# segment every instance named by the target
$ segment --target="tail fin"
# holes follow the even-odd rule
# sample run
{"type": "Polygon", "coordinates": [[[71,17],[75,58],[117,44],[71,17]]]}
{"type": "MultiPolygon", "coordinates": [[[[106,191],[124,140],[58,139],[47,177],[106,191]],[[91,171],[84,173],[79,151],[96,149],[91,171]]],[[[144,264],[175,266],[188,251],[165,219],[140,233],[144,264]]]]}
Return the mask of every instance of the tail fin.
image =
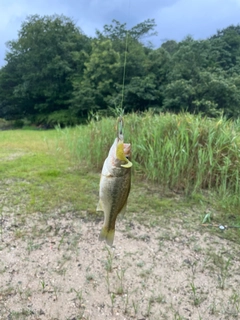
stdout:
{"type": "Polygon", "coordinates": [[[101,231],[99,236],[99,240],[101,241],[105,240],[108,245],[111,246],[113,245],[115,230],[113,229],[109,230],[108,231],[106,227],[103,227],[101,231]]]}

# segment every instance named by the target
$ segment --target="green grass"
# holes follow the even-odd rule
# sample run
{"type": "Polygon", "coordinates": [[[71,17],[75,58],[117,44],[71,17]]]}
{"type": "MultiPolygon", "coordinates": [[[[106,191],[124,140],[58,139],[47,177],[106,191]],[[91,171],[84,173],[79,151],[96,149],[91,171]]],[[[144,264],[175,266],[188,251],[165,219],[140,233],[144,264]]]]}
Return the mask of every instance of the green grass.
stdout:
{"type": "MultiPolygon", "coordinates": [[[[185,115],[173,116],[168,115],[154,116],[148,113],[140,116],[130,115],[125,118],[125,139],[133,144],[133,179],[127,212],[124,218],[124,224],[118,224],[117,228],[132,242],[132,238],[137,239],[140,246],[144,243],[148,246],[148,241],[154,237],[159,249],[153,251],[145,262],[140,247],[136,247],[135,251],[124,248],[122,254],[116,257],[116,250],[106,246],[102,249],[101,262],[103,270],[102,280],[89,263],[81,272],[85,273],[83,288],[79,287],[70,289],[79,319],[86,318],[86,304],[91,294],[91,288],[96,293],[102,282],[108,295],[104,312],[110,307],[112,314],[121,309],[125,317],[141,318],[143,316],[153,319],[164,318],[184,319],[176,305],[170,308],[167,294],[162,291],[164,281],[159,277],[154,278],[159,256],[167,260],[167,255],[162,248],[170,242],[173,247],[185,244],[193,253],[192,257],[198,256],[203,258],[191,259],[183,258],[183,268],[190,269],[190,275],[184,283],[184,290],[188,298],[189,308],[199,309],[209,305],[209,312],[218,316],[221,311],[226,317],[238,317],[240,308],[240,293],[232,284],[231,279],[238,246],[229,250],[230,242],[224,242],[221,247],[217,237],[214,244],[209,233],[217,233],[219,237],[227,238],[239,243],[240,229],[228,229],[223,232],[216,228],[202,226],[202,222],[217,224],[237,225],[239,221],[239,207],[238,202],[231,203],[230,198],[237,196],[238,186],[233,188],[234,167],[229,160],[224,172],[219,174],[216,167],[211,169],[218,178],[218,184],[210,184],[201,183],[201,172],[196,173],[191,180],[179,182],[184,176],[182,170],[186,170],[186,179],[190,177],[186,163],[191,164],[191,170],[197,170],[199,164],[190,159],[199,151],[190,152],[193,137],[188,131],[189,152],[179,165],[182,169],[169,165],[164,173],[164,165],[168,162],[160,159],[160,155],[168,154],[177,140],[188,141],[178,131],[178,123],[192,121],[192,129],[200,130],[205,124],[205,140],[209,136],[206,131],[222,125],[230,142],[230,135],[235,135],[234,143],[238,144],[237,123],[222,122],[185,115]],[[214,300],[208,303],[208,290],[202,290],[197,277],[199,270],[215,279],[214,294],[218,302],[217,289],[231,291],[222,307],[214,300]],[[206,233],[206,248],[203,243],[199,244],[198,234],[206,233]],[[131,272],[137,273],[138,280],[134,284],[131,279],[131,272]],[[164,314],[154,314],[156,310],[170,310],[164,314]],[[158,144],[151,135],[158,132],[158,144]],[[165,141],[173,146],[165,149],[165,141]],[[152,281],[158,285],[152,291],[152,281]],[[233,172],[229,178],[225,172],[233,172]],[[220,183],[226,183],[224,187],[220,187],[220,183]],[[174,134],[174,123],[176,123],[176,131],[174,134]],[[141,223],[142,230],[136,221],[141,223]]],[[[63,285],[50,283],[53,275],[68,281],[68,269],[70,265],[81,264],[82,242],[82,221],[90,219],[103,221],[103,217],[96,214],[96,208],[101,167],[115,136],[116,119],[104,119],[98,122],[92,121],[88,126],[44,131],[26,130],[0,131],[0,241],[0,250],[12,250],[11,246],[5,247],[9,236],[17,244],[17,251],[21,240],[26,253],[25,258],[31,262],[38,250],[51,245],[55,246],[56,261],[50,270],[51,278],[45,271],[37,281],[37,292],[30,287],[26,288],[19,282],[15,289],[11,283],[2,288],[1,295],[7,301],[10,296],[18,295],[22,302],[27,302],[39,291],[43,297],[49,294],[57,300],[64,292],[63,285]],[[13,219],[10,230],[7,224],[11,216],[13,219]]],[[[34,310],[22,308],[8,311],[9,318],[24,319],[39,314],[34,310]]],[[[212,163],[216,163],[215,155],[218,155],[219,163],[226,161],[221,156],[212,142],[212,163]]],[[[225,141],[225,151],[231,160],[238,156],[231,144],[228,151],[225,141]]],[[[10,272],[3,261],[0,265],[0,273],[2,277],[10,272]]],[[[199,135],[198,148],[204,151],[208,144],[199,135]]],[[[175,288],[169,283],[169,292],[174,292],[175,288]]],[[[199,319],[205,319],[204,315],[199,314],[199,319]]],[[[220,134],[213,139],[220,139],[220,134]]],[[[179,150],[177,144],[174,150],[179,150]]],[[[184,142],[179,143],[182,147],[184,142]]]]}
{"type": "MultiPolygon", "coordinates": [[[[124,133],[126,142],[132,143],[133,178],[132,189],[129,200],[128,213],[125,218],[130,221],[135,213],[138,221],[150,227],[159,225],[159,217],[167,224],[168,219],[181,216],[184,223],[198,228],[205,215],[205,211],[209,206],[213,208],[214,213],[211,217],[211,222],[231,225],[240,226],[239,206],[240,202],[239,168],[240,156],[239,152],[240,142],[239,122],[227,121],[223,118],[211,119],[185,114],[176,115],[166,114],[156,115],[149,113],[139,115],[133,114],[127,115],[124,119],[124,133]],[[192,214],[194,206],[197,207],[197,214],[192,214]]],[[[97,218],[95,210],[98,199],[99,176],[103,162],[116,135],[116,118],[104,118],[99,121],[92,121],[87,125],[78,126],[74,128],[69,128],[44,131],[28,130],[12,130],[0,132],[0,159],[1,195],[4,203],[5,199],[14,206],[18,206],[18,211],[27,213],[40,212],[46,213],[58,208],[63,214],[67,210],[72,210],[78,214],[87,213],[88,217],[97,218]]],[[[240,232],[238,228],[225,231],[224,236],[238,240],[240,232]]]]}
{"type": "MultiPolygon", "coordinates": [[[[212,222],[227,225],[240,226],[240,217],[239,213],[240,199],[239,169],[240,159],[240,130],[239,121],[233,121],[222,118],[214,119],[188,114],[164,114],[156,115],[148,112],[140,115],[131,114],[124,117],[124,131],[125,141],[132,143],[133,181],[133,186],[130,198],[128,211],[143,213],[137,218],[142,222],[146,222],[145,212],[149,212],[154,216],[162,215],[172,217],[177,208],[189,208],[194,204],[198,204],[203,209],[210,205],[218,211],[212,222]],[[173,199],[174,193],[182,195],[177,203],[173,199]],[[167,196],[169,190],[173,193],[167,196]],[[146,187],[146,181],[150,188],[146,187]]],[[[104,118],[99,121],[92,120],[87,126],[79,126],[75,128],[57,129],[57,150],[84,170],[100,173],[103,162],[116,135],[116,118],[104,118]]],[[[239,236],[239,229],[228,229],[225,235],[231,235],[235,233],[239,236]]]]}
{"type": "MultiPolygon", "coordinates": [[[[162,186],[176,190],[183,191],[187,194],[195,193],[202,189],[213,190],[225,201],[225,205],[239,206],[240,202],[239,191],[240,193],[239,174],[240,155],[239,151],[240,143],[240,130],[239,121],[228,121],[223,118],[212,119],[186,114],[174,115],[170,114],[154,115],[149,112],[142,115],[131,114],[125,117],[125,133],[126,141],[131,141],[134,166],[133,170],[135,174],[141,175],[162,186]]],[[[100,121],[93,121],[87,126],[80,126],[73,129],[58,130],[60,135],[59,146],[64,154],[68,149],[68,154],[83,166],[99,171],[115,136],[116,119],[107,118],[100,121]]]]}
{"type": "Polygon", "coordinates": [[[57,132],[54,130],[44,132],[40,131],[15,130],[1,132],[0,150],[0,166],[1,182],[2,188],[1,192],[3,196],[8,198],[8,203],[21,206],[25,212],[46,212],[61,207],[67,204],[69,210],[87,210],[92,213],[95,212],[95,204],[92,200],[92,195],[95,194],[98,187],[98,177],[90,173],[87,176],[85,170],[76,170],[75,166],[67,159],[56,154],[56,142],[57,132]]]}
{"type": "MultiPolygon", "coordinates": [[[[187,193],[193,190],[218,187],[219,193],[225,194],[229,191],[239,193],[239,149],[240,139],[238,122],[233,122],[222,119],[214,120],[186,114],[176,115],[167,114],[161,115],[153,115],[149,112],[140,116],[135,114],[125,116],[125,139],[132,142],[133,148],[134,171],[142,174],[151,180],[172,188],[184,189],[187,193]]],[[[61,136],[59,143],[65,153],[67,148],[70,155],[91,168],[100,169],[103,161],[115,136],[116,119],[107,118],[97,122],[93,121],[87,126],[81,126],[71,129],[58,130],[61,136]]]]}

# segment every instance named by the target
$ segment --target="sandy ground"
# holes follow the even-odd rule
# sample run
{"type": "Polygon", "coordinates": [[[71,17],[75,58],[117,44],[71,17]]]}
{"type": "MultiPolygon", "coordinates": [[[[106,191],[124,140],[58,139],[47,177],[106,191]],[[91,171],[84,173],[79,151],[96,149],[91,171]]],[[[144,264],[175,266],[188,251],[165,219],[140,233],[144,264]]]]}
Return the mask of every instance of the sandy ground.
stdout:
{"type": "Polygon", "coordinates": [[[68,212],[66,208],[46,215],[38,213],[23,217],[3,207],[1,219],[0,258],[0,319],[8,320],[17,319],[65,320],[92,319],[169,319],[182,320],[180,319],[205,320],[238,319],[240,313],[240,246],[209,233],[206,229],[192,231],[182,225],[181,220],[172,220],[169,225],[148,228],[136,223],[134,217],[118,221],[113,249],[98,241],[98,237],[102,224],[99,218],[94,220],[72,212],[68,212]]]}

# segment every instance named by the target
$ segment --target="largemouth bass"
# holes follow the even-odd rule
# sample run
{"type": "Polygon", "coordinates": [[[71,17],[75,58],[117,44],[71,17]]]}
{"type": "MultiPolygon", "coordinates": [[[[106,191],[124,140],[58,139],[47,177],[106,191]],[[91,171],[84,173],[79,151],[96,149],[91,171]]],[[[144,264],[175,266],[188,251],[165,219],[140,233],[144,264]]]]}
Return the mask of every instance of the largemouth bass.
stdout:
{"type": "Polygon", "coordinates": [[[97,211],[104,211],[104,224],[99,237],[100,240],[105,240],[108,245],[112,246],[114,238],[116,219],[119,213],[125,214],[128,196],[130,191],[131,181],[131,170],[132,164],[129,160],[131,156],[131,145],[123,142],[120,138],[116,138],[103,165],[100,182],[99,197],[99,202],[97,207],[97,211]]]}

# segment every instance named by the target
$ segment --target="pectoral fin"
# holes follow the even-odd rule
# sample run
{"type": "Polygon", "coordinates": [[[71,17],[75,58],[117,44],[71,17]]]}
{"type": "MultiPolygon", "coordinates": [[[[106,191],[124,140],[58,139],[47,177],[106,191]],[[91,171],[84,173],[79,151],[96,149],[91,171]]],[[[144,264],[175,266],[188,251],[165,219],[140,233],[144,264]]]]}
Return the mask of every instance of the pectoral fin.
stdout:
{"type": "Polygon", "coordinates": [[[97,211],[105,211],[103,209],[101,200],[99,200],[96,210],[97,211]]]}

